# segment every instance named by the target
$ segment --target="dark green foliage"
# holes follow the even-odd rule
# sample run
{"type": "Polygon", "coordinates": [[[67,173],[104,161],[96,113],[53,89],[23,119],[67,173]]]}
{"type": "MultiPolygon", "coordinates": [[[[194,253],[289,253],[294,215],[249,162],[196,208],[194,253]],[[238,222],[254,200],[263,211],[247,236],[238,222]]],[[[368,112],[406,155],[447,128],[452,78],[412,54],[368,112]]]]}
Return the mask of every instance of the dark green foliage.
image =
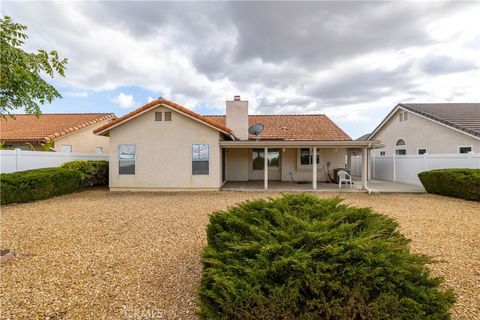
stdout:
{"type": "Polygon", "coordinates": [[[78,189],[81,177],[78,172],[61,168],[44,168],[19,172],[0,174],[1,203],[3,205],[13,203],[18,203],[34,201],[73,192],[78,189]]]}
{"type": "Polygon", "coordinates": [[[109,164],[108,161],[97,161],[90,160],[86,161],[74,161],[65,163],[60,167],[64,168],[74,170],[80,173],[81,178],[80,187],[86,187],[102,185],[108,185],[109,164]]]}
{"type": "Polygon", "coordinates": [[[13,22],[11,18],[7,16],[1,16],[0,22],[0,117],[12,113],[17,109],[24,109],[26,113],[41,114],[40,106],[46,103],[50,103],[57,98],[61,98],[60,93],[51,85],[44,80],[45,76],[53,77],[57,74],[63,77],[68,59],[62,59],[56,51],[50,51],[40,50],[36,53],[30,52],[25,52],[22,48],[28,37],[26,34],[27,27],[21,24],[13,22]]]}
{"type": "Polygon", "coordinates": [[[418,176],[424,187],[427,192],[442,195],[460,198],[470,200],[480,201],[480,169],[441,169],[439,170],[433,170],[419,173],[418,176]]]}
{"type": "Polygon", "coordinates": [[[226,211],[217,212],[211,216],[207,231],[208,245],[203,254],[202,262],[204,266],[199,294],[201,307],[200,316],[204,319],[420,319],[449,319],[449,309],[454,301],[453,292],[439,290],[440,279],[431,277],[425,265],[430,260],[422,255],[410,253],[407,239],[398,232],[396,222],[388,217],[374,213],[371,209],[350,207],[342,204],[339,198],[322,200],[306,194],[286,195],[276,199],[248,201],[226,211]]]}

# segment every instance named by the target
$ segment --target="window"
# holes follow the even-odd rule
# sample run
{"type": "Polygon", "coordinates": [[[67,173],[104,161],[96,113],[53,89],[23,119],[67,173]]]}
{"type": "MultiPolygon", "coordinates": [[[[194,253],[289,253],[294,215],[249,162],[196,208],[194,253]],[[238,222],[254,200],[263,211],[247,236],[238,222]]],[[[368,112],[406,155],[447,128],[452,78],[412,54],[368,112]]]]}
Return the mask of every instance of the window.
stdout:
{"type": "Polygon", "coordinates": [[[406,144],[405,140],[401,139],[398,139],[396,143],[396,146],[405,146],[406,144]]]}
{"type": "Polygon", "coordinates": [[[155,112],[155,121],[162,121],[162,112],[155,112]]]}
{"type": "Polygon", "coordinates": [[[255,170],[263,170],[264,168],[264,149],[252,149],[252,169],[255,170]]]}
{"type": "Polygon", "coordinates": [[[458,152],[462,154],[464,154],[472,152],[472,146],[459,146],[458,148],[458,152]]]}
{"type": "Polygon", "coordinates": [[[119,165],[119,174],[122,175],[134,175],[135,173],[136,148],[136,146],[132,144],[120,144],[118,149],[119,165]]]}
{"type": "MultiPolygon", "coordinates": [[[[264,149],[252,149],[252,169],[255,170],[264,170],[264,149]]],[[[270,149],[269,148],[267,157],[268,167],[279,167],[280,157],[280,149],[270,149]]]]}
{"type": "Polygon", "coordinates": [[[165,118],[165,121],[171,121],[172,119],[172,112],[168,111],[167,110],[164,114],[165,118]]]}
{"type": "Polygon", "coordinates": [[[72,150],[72,145],[68,145],[62,144],[61,147],[61,152],[70,152],[71,154],[72,150]]]}
{"type": "Polygon", "coordinates": [[[396,149],[395,152],[396,155],[406,155],[406,149],[396,149]]]}
{"type": "Polygon", "coordinates": [[[418,155],[422,155],[427,153],[427,149],[425,148],[418,148],[417,151],[418,155]]]}
{"type": "Polygon", "coordinates": [[[385,151],[380,151],[380,156],[385,156],[385,151]]]}
{"type": "Polygon", "coordinates": [[[408,119],[408,114],[409,113],[405,112],[403,114],[403,121],[407,121],[408,119]]]}
{"type": "Polygon", "coordinates": [[[403,120],[403,112],[400,112],[399,115],[399,121],[402,122],[403,120]]]}
{"type": "MultiPolygon", "coordinates": [[[[303,165],[311,165],[312,163],[313,153],[313,149],[311,148],[301,148],[300,151],[300,164],[303,165]]],[[[317,154],[316,163],[319,164],[319,151],[317,148],[317,154]]]]}
{"type": "Polygon", "coordinates": [[[209,175],[209,144],[192,144],[192,175],[209,175]]]}
{"type": "Polygon", "coordinates": [[[98,154],[102,154],[103,150],[102,147],[96,147],[95,149],[95,153],[98,154]]]}
{"type": "Polygon", "coordinates": [[[269,148],[267,158],[269,168],[270,167],[279,167],[280,151],[279,149],[270,149],[269,148]]]}
{"type": "Polygon", "coordinates": [[[399,121],[402,122],[407,121],[408,119],[408,113],[406,111],[403,111],[399,112],[399,121]]]}

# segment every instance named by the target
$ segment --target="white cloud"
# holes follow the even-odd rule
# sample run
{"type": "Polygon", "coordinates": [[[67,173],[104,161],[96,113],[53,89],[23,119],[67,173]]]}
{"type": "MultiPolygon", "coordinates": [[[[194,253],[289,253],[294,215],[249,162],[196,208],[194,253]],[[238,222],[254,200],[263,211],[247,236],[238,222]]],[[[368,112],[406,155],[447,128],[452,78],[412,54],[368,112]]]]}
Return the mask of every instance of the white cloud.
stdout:
{"type": "MultiPolygon", "coordinates": [[[[353,2],[337,4],[333,2],[240,4],[227,2],[217,3],[113,2],[5,2],[1,11],[29,27],[27,49],[54,49],[69,59],[66,77],[59,79],[61,85],[74,88],[78,91],[104,91],[133,86],[159,93],[165,97],[190,108],[200,104],[223,109],[226,100],[237,94],[249,100],[252,113],[325,113],[346,124],[347,131],[362,134],[372,129],[396,103],[407,100],[429,102],[453,101],[464,102],[480,100],[478,88],[479,52],[478,4],[434,3],[383,3],[353,2]],[[441,54],[440,64],[431,59],[441,54]],[[281,18],[288,13],[289,24],[281,18]],[[442,61],[448,61],[451,65],[447,69],[442,61]]],[[[123,108],[131,108],[137,105],[131,94],[120,93],[113,100],[123,108]]]]}
{"type": "Polygon", "coordinates": [[[134,100],[133,95],[129,94],[120,93],[111,100],[123,108],[128,109],[135,107],[137,104],[138,103],[134,100]]]}
{"type": "Polygon", "coordinates": [[[147,99],[147,103],[149,103],[153,101],[154,100],[156,99],[150,96],[148,96],[147,99]]]}

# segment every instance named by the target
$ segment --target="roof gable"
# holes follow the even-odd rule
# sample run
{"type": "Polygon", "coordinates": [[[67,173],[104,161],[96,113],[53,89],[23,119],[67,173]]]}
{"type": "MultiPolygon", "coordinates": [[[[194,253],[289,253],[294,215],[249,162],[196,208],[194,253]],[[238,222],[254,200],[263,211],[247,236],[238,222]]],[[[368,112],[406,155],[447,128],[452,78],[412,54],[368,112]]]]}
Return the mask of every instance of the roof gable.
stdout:
{"type": "Polygon", "coordinates": [[[12,141],[47,142],[52,141],[59,137],[72,133],[92,125],[110,119],[115,119],[114,113],[67,113],[65,114],[42,114],[38,116],[26,114],[18,114],[0,119],[1,130],[0,131],[0,141],[12,141]]]}
{"type": "MultiPolygon", "coordinates": [[[[348,141],[352,139],[332,121],[325,115],[319,113],[314,115],[249,115],[249,126],[259,123],[264,124],[264,129],[258,138],[261,140],[281,140],[314,141],[348,141]]],[[[205,116],[219,123],[224,124],[226,123],[225,115],[216,115],[212,116],[205,116]]],[[[249,139],[256,140],[257,136],[249,135],[249,139]]]]}
{"type": "Polygon", "coordinates": [[[186,108],[173,102],[163,98],[159,98],[161,99],[154,100],[135,110],[129,113],[94,130],[94,133],[101,135],[106,135],[108,131],[147,112],[152,110],[160,106],[166,107],[182,114],[190,118],[206,125],[226,134],[231,135],[233,134],[232,130],[221,124],[205,117],[186,108]]]}
{"type": "Polygon", "coordinates": [[[400,103],[392,109],[389,113],[375,129],[367,140],[372,140],[374,137],[395,113],[400,109],[409,111],[426,119],[454,130],[476,138],[480,140],[480,103],[418,103],[406,104],[400,103]]]}

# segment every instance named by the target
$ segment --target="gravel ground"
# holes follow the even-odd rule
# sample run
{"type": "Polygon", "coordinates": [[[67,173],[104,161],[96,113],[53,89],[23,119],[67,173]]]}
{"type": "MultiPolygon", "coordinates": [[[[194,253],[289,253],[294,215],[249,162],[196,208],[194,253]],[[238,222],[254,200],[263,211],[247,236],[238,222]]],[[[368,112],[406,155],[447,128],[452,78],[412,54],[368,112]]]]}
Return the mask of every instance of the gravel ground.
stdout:
{"type": "MultiPolygon", "coordinates": [[[[197,293],[201,271],[200,254],[206,243],[206,228],[209,213],[250,198],[272,196],[276,194],[239,192],[162,193],[113,193],[100,188],[33,203],[1,207],[1,248],[11,248],[17,257],[1,266],[1,317],[5,319],[195,319],[197,293]]],[[[412,249],[435,257],[439,262],[431,266],[433,273],[446,278],[446,286],[453,288],[459,297],[453,311],[453,319],[480,319],[480,204],[472,202],[425,194],[388,194],[372,195],[351,193],[342,195],[348,203],[360,206],[369,206],[396,219],[400,223],[402,232],[412,240],[412,249]]],[[[328,197],[331,193],[318,196],[328,197]]]]}

